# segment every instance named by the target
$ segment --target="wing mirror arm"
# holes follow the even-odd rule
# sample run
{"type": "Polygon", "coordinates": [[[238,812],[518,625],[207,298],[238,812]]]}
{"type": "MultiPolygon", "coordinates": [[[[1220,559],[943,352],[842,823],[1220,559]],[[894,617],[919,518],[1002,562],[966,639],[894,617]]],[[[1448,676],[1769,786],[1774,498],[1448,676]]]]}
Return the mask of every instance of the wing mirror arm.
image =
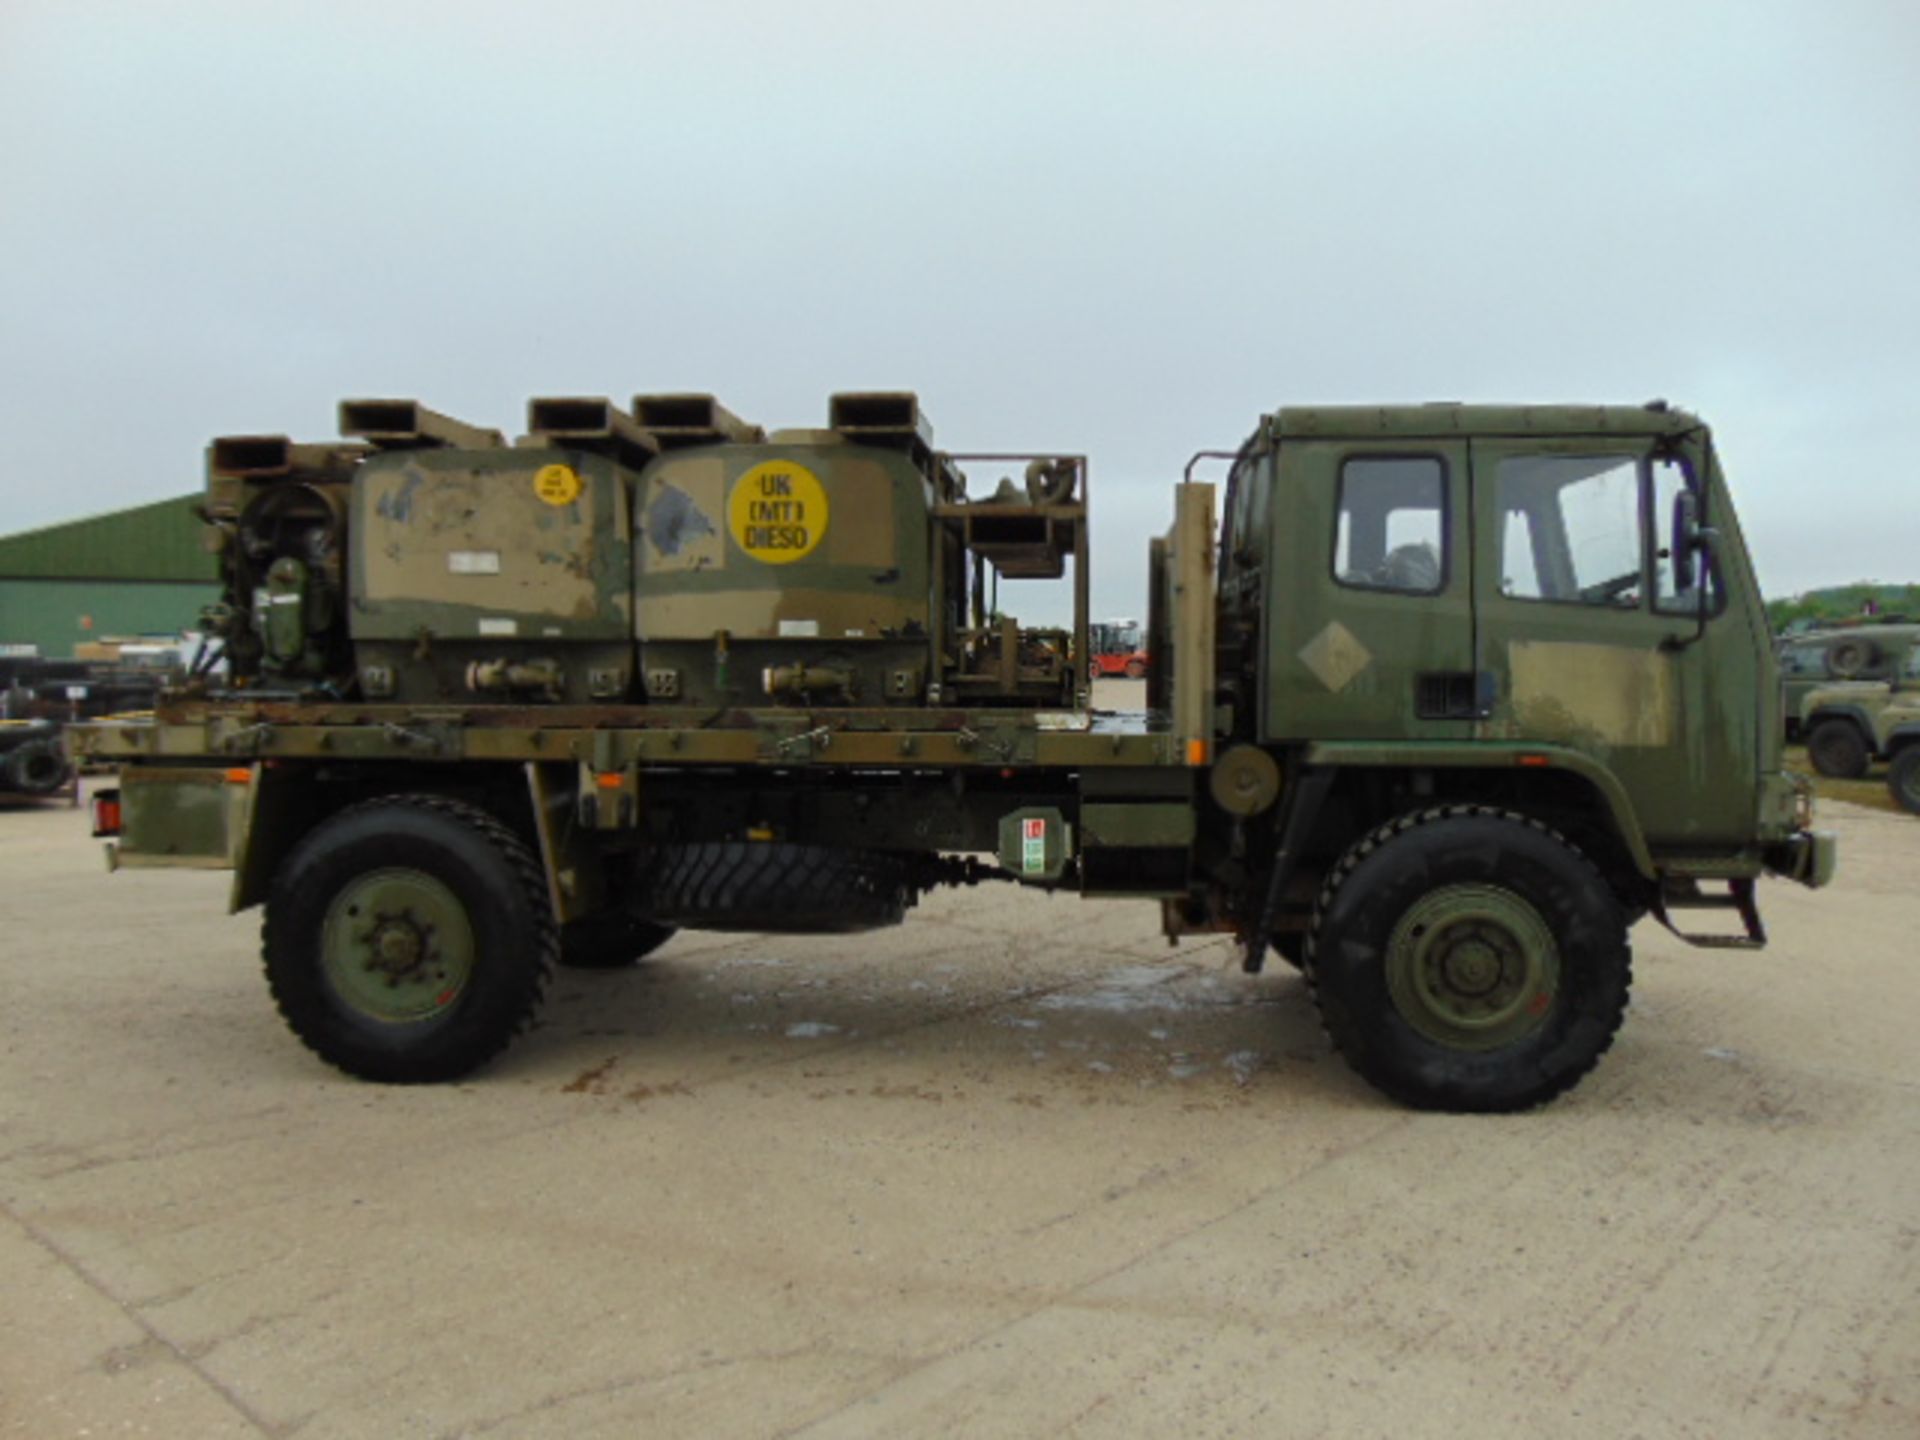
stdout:
{"type": "Polygon", "coordinates": [[[1675,495],[1670,542],[1675,581],[1680,591],[1694,590],[1697,596],[1696,623],[1693,633],[1683,637],[1668,637],[1663,648],[1673,651],[1685,649],[1704,638],[1710,616],[1713,560],[1719,538],[1718,531],[1703,522],[1703,502],[1697,492],[1688,487],[1675,495]]]}

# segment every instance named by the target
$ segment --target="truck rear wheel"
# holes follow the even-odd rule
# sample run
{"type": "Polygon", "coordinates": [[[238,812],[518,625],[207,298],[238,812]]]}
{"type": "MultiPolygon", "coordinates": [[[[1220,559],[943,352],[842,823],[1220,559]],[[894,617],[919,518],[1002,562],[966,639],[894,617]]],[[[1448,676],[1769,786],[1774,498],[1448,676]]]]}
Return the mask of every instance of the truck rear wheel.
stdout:
{"type": "Polygon", "coordinates": [[[1864,738],[1853,721],[1842,718],[1828,718],[1815,723],[1809,735],[1807,747],[1810,761],[1818,773],[1829,778],[1858,779],[1867,773],[1871,758],[1864,738]]]}
{"type": "Polygon", "coordinates": [[[1912,814],[1920,815],[1920,744],[1914,744],[1903,750],[1894,758],[1888,773],[1888,789],[1896,803],[1912,814]]]}
{"type": "Polygon", "coordinates": [[[320,825],[291,852],[275,876],[267,903],[262,945],[268,982],[286,1022],[314,1053],[348,1074],[389,1083],[422,1083],[458,1079],[493,1058],[531,1021],[558,953],[558,936],[539,863],[521,838],[477,807],[436,796],[403,796],[353,806],[320,825]]]}
{"type": "Polygon", "coordinates": [[[1359,1074],[1393,1099],[1422,1108],[1470,1112],[1510,1112],[1538,1106],[1576,1084],[1608,1049],[1624,1015],[1632,975],[1626,915],[1602,876],[1578,849],[1544,826],[1511,813],[1460,805],[1409,815],[1373,832],[1344,855],[1321,890],[1309,939],[1306,970],[1324,1026],[1336,1047],[1359,1074]]]}

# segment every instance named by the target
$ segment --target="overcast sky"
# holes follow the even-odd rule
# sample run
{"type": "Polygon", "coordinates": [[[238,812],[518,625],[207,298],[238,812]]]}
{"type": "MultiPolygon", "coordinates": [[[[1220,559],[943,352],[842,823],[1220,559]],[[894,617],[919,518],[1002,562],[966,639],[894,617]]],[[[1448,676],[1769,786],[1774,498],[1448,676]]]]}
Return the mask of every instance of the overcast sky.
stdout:
{"type": "Polygon", "coordinates": [[[1920,471],[1909,448],[1920,394],[1920,3],[1627,3],[1422,3],[719,3],[93,3],[0,0],[0,531],[44,524],[195,488],[207,437],[244,431],[327,437],[342,395],[412,395],[459,417],[518,431],[528,395],[710,389],[745,417],[771,425],[820,424],[835,389],[916,388],[946,447],[1084,450],[1094,466],[1097,611],[1139,613],[1145,537],[1168,525],[1171,485],[1192,450],[1233,445],[1280,403],[1451,399],[1637,401],[1664,395],[1713,421],[1769,594],[1858,578],[1920,579],[1920,471]]]}

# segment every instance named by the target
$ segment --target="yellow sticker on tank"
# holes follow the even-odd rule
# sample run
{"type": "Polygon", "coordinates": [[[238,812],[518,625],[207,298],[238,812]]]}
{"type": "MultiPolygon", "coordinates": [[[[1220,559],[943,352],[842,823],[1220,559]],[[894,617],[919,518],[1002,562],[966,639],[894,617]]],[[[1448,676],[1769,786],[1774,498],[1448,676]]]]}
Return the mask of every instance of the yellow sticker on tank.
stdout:
{"type": "Polygon", "coordinates": [[[751,557],[767,564],[786,564],[802,559],[818,546],[828,526],[829,508],[826,493],[818,477],[804,466],[789,460],[768,460],[748,469],[734,484],[728,502],[729,529],[737,545],[751,557]]]}
{"type": "Polygon", "coordinates": [[[571,504],[579,498],[583,489],[583,482],[577,472],[568,465],[555,463],[540,467],[534,478],[534,489],[539,498],[549,505],[562,506],[571,504]]]}

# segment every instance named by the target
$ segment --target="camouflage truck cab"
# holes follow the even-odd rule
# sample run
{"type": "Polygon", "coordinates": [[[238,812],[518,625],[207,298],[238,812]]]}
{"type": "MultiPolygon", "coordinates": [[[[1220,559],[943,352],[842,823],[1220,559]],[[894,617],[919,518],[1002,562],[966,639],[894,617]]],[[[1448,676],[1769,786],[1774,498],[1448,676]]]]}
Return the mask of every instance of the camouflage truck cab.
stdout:
{"type": "MultiPolygon", "coordinates": [[[[1536,951],[1522,912],[1503,911],[1503,876],[1569,853],[1606,876],[1621,916],[1729,910],[1739,930],[1686,937],[1720,947],[1764,944],[1755,881],[1769,870],[1820,884],[1832,868],[1831,845],[1806,833],[1809,793],[1782,765],[1777,683],[1760,598],[1706,425],[1672,408],[1444,406],[1281,409],[1236,454],[1228,485],[1220,583],[1221,689],[1231,713],[1232,754],[1265,753],[1286,775],[1267,835],[1249,834],[1251,885],[1237,898],[1222,887],[1189,923],[1237,926],[1308,969],[1341,1007],[1380,1013],[1383,975],[1403,1022],[1337,1033],[1349,1058],[1389,1090],[1426,1066],[1448,1067],[1435,1039],[1465,1046],[1497,994],[1501,1014],[1555,983],[1517,958],[1536,951]],[[1438,874],[1437,856],[1476,845],[1504,857],[1483,870],[1461,869],[1431,910],[1408,874],[1438,874]],[[1360,952],[1325,947],[1327,929],[1361,926],[1369,914],[1419,915],[1408,930],[1376,929],[1360,952]]],[[[1567,911],[1546,926],[1565,937],[1592,923],[1567,911]]],[[[1605,947],[1578,962],[1596,974],[1615,963],[1605,947]]]]}
{"type": "Polygon", "coordinates": [[[935,885],[1007,883],[1158,901],[1167,936],[1227,934],[1250,972],[1274,952],[1305,970],[1328,1035],[1360,1075],[1406,1104],[1470,1111],[1526,1109],[1575,1085],[1608,1048],[1627,1008],[1633,923],[1650,914],[1702,946],[1763,945],[1756,885],[1768,873],[1819,886],[1833,873],[1833,842],[1811,830],[1810,789],[1782,772],[1778,682],[1757,589],[1706,425],[1669,407],[1405,406],[1277,410],[1234,452],[1219,535],[1212,485],[1178,485],[1171,530],[1149,543],[1144,711],[1100,712],[1090,705],[1088,469],[1081,455],[940,452],[911,393],[835,395],[825,428],[762,432],[700,394],[535,400],[518,443],[403,401],[349,401],[335,446],[236,436],[211,448],[206,516],[228,583],[209,625],[226,649],[225,677],[203,664],[141,724],[81,726],[75,748],[125,769],[99,812],[118,864],[230,869],[235,910],[264,903],[267,979],[289,1024],[326,1061],[363,1078],[410,1083],[465,1075],[503,1049],[534,1015],[553,964],[627,965],[683,929],[850,933],[896,923],[935,885]],[[1010,611],[1027,581],[1067,589],[1066,623],[1023,624],[1010,611]],[[1733,923],[1681,933],[1677,915],[1704,909],[1733,923]]]}

